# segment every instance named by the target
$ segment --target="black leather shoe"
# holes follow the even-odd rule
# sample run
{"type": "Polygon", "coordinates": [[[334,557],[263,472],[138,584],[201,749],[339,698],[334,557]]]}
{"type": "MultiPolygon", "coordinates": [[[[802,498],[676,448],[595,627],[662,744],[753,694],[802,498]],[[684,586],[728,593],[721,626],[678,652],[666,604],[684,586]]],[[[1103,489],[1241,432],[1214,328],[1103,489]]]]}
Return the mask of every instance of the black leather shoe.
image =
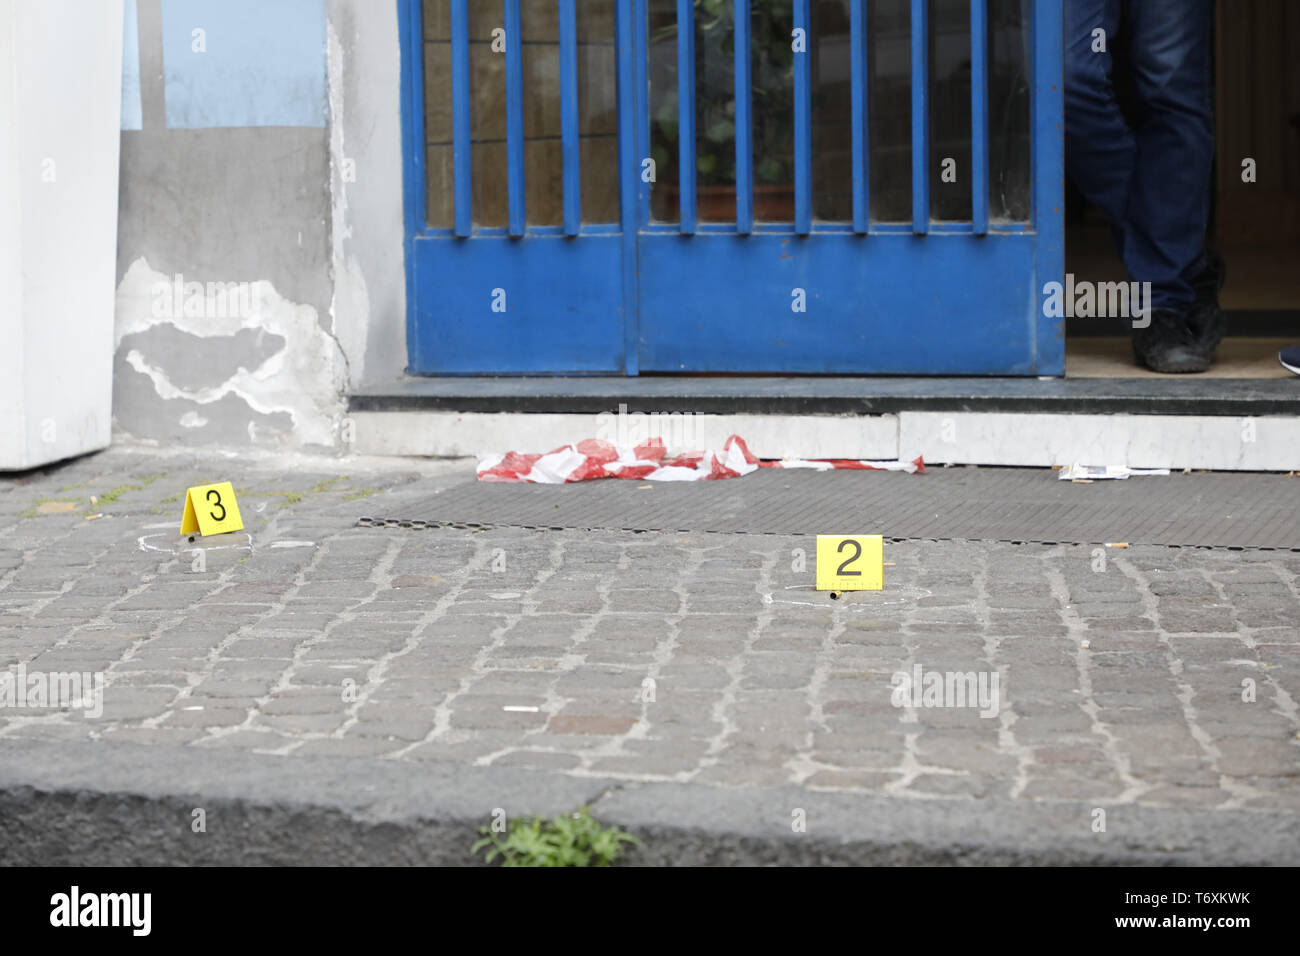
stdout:
{"type": "Polygon", "coordinates": [[[1219,295],[1226,278],[1226,265],[1222,257],[1213,250],[1207,249],[1205,253],[1206,261],[1205,267],[1191,282],[1196,294],[1196,299],[1188,319],[1188,325],[1193,335],[1208,353],[1212,355],[1224,336],[1226,329],[1226,318],[1219,305],[1219,295]]]}
{"type": "Polygon", "coordinates": [[[1146,328],[1134,329],[1132,342],[1135,358],[1139,364],[1159,373],[1191,373],[1207,371],[1211,364],[1211,350],[1206,348],[1191,331],[1186,317],[1169,310],[1155,310],[1150,315],[1150,323],[1146,328]]]}

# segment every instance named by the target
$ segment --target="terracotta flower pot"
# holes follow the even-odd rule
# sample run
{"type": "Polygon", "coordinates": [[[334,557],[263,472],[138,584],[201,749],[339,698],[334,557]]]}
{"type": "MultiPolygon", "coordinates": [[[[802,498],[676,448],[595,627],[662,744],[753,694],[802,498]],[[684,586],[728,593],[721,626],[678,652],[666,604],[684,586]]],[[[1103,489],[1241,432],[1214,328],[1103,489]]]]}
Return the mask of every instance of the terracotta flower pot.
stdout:
{"type": "MultiPolygon", "coordinates": [[[[753,189],[754,217],[756,221],[775,222],[789,222],[793,221],[794,199],[794,185],[777,185],[759,184],[753,189]]],[[[736,211],[736,190],[734,184],[697,187],[697,220],[703,222],[734,222],[736,211]]],[[[655,187],[663,192],[666,200],[664,213],[667,221],[680,221],[680,193],[677,185],[665,184],[655,187]]]]}

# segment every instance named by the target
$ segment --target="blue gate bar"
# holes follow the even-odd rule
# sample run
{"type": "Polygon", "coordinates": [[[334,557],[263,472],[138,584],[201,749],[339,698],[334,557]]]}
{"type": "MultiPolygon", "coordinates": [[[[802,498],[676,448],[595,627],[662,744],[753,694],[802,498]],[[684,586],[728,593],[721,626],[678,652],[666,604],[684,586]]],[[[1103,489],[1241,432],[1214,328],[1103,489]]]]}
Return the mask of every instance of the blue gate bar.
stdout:
{"type": "Polygon", "coordinates": [[[506,45],[506,123],[508,182],[508,205],[509,235],[522,237],[525,227],[525,178],[523,120],[522,30],[519,0],[504,0],[504,14],[506,45]]]}
{"type": "Polygon", "coordinates": [[[811,161],[812,146],[811,135],[811,29],[810,0],[793,0],[793,25],[796,30],[803,29],[804,51],[794,53],[794,138],[795,234],[808,235],[811,229],[812,210],[811,161]]]}
{"type": "Polygon", "coordinates": [[[642,159],[645,155],[640,148],[638,113],[642,99],[636,95],[637,72],[633,63],[638,47],[629,4],[617,3],[615,8],[618,144],[622,277],[622,303],[621,313],[624,330],[624,373],[630,377],[639,374],[638,281],[637,262],[639,210],[639,196],[642,191],[642,159]]]}
{"type": "Polygon", "coordinates": [[[971,136],[972,152],[970,176],[971,184],[973,233],[977,235],[987,235],[989,222],[988,124],[987,45],[987,0],[970,0],[971,66],[971,136]]]}
{"type": "MultiPolygon", "coordinates": [[[[637,155],[643,160],[650,157],[650,139],[648,55],[648,0],[633,0],[633,17],[634,71],[636,87],[635,105],[637,155]]],[[[638,175],[637,210],[637,224],[642,225],[648,223],[650,218],[650,183],[638,175]]]]}
{"type": "Polygon", "coordinates": [[[850,0],[851,115],[852,155],[852,180],[853,226],[855,233],[864,234],[869,230],[869,174],[867,84],[866,0],[850,0]]]}
{"type": "Polygon", "coordinates": [[[572,237],[579,233],[581,221],[581,195],[578,96],[577,27],[575,0],[559,0],[559,43],[562,117],[561,122],[563,165],[563,199],[564,233],[572,237]]]}
{"type": "Polygon", "coordinates": [[[678,107],[680,232],[689,235],[696,231],[697,218],[696,189],[695,77],[694,72],[694,0],[677,0],[677,65],[678,69],[677,84],[678,107]]]}
{"type": "Polygon", "coordinates": [[[734,0],[734,87],[735,109],[734,114],[736,161],[736,215],[737,233],[752,234],[754,221],[753,204],[753,165],[751,87],[751,25],[749,0],[734,0]]]}
{"type": "Polygon", "coordinates": [[[924,234],[928,232],[930,215],[929,184],[928,73],[928,0],[911,0],[912,108],[912,159],[913,233],[924,234]]]}
{"type": "Polygon", "coordinates": [[[472,168],[470,112],[469,26],[466,0],[451,0],[450,15],[452,71],[454,196],[454,235],[465,237],[472,233],[472,168]]]}

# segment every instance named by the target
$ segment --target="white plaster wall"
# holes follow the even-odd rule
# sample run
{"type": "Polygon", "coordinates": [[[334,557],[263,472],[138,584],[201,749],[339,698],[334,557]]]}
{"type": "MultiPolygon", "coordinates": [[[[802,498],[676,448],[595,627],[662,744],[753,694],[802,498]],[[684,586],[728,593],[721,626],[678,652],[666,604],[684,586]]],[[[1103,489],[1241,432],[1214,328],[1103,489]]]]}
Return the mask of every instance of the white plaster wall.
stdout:
{"type": "Polygon", "coordinates": [[[164,126],[160,21],[154,4],[141,6],[143,131],[124,134],[123,212],[118,263],[115,385],[116,425],[122,435],[148,442],[290,449],[346,449],[340,424],[350,388],[401,378],[406,365],[398,4],[368,0],[327,0],[325,7],[329,110],[328,129],[234,128],[179,130],[164,126]],[[253,286],[259,308],[229,314],[167,297],[161,309],[158,291],[174,283],[253,286]]]}
{"type": "Polygon", "coordinates": [[[123,0],[0,0],[0,181],[0,388],[0,469],[28,468],[108,446],[111,427],[113,324],[117,221],[123,0]]]}
{"type": "Polygon", "coordinates": [[[17,76],[14,68],[15,22],[13,0],[0,0],[0,131],[4,131],[0,144],[0,467],[17,467],[5,463],[22,461],[26,453],[24,414],[23,361],[21,317],[22,293],[21,287],[22,265],[20,251],[20,164],[17,122],[17,76]]]}
{"type": "Polygon", "coordinates": [[[369,0],[329,0],[328,47],[330,113],[333,315],[336,337],[347,359],[350,387],[399,380],[407,365],[401,109],[401,58],[397,3],[369,0]]]}

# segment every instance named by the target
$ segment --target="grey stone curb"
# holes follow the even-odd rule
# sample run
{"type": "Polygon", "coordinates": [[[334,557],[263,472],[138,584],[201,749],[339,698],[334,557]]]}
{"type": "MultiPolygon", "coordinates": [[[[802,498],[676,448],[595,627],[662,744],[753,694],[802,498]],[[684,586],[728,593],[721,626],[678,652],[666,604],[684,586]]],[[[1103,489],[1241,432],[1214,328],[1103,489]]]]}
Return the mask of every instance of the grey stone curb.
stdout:
{"type": "Polygon", "coordinates": [[[808,791],[793,787],[740,789],[664,783],[633,784],[517,769],[315,757],[279,757],[178,747],[5,740],[0,745],[0,865],[473,865],[468,849],[493,810],[551,815],[588,803],[599,820],[628,829],[644,841],[627,860],[640,865],[1271,865],[1300,863],[1300,815],[1107,806],[1107,833],[1091,833],[1092,807],[1079,804],[907,799],[808,791]],[[797,808],[806,812],[807,832],[794,834],[790,823],[797,808]],[[192,810],[206,812],[206,833],[191,832],[192,810]]]}

